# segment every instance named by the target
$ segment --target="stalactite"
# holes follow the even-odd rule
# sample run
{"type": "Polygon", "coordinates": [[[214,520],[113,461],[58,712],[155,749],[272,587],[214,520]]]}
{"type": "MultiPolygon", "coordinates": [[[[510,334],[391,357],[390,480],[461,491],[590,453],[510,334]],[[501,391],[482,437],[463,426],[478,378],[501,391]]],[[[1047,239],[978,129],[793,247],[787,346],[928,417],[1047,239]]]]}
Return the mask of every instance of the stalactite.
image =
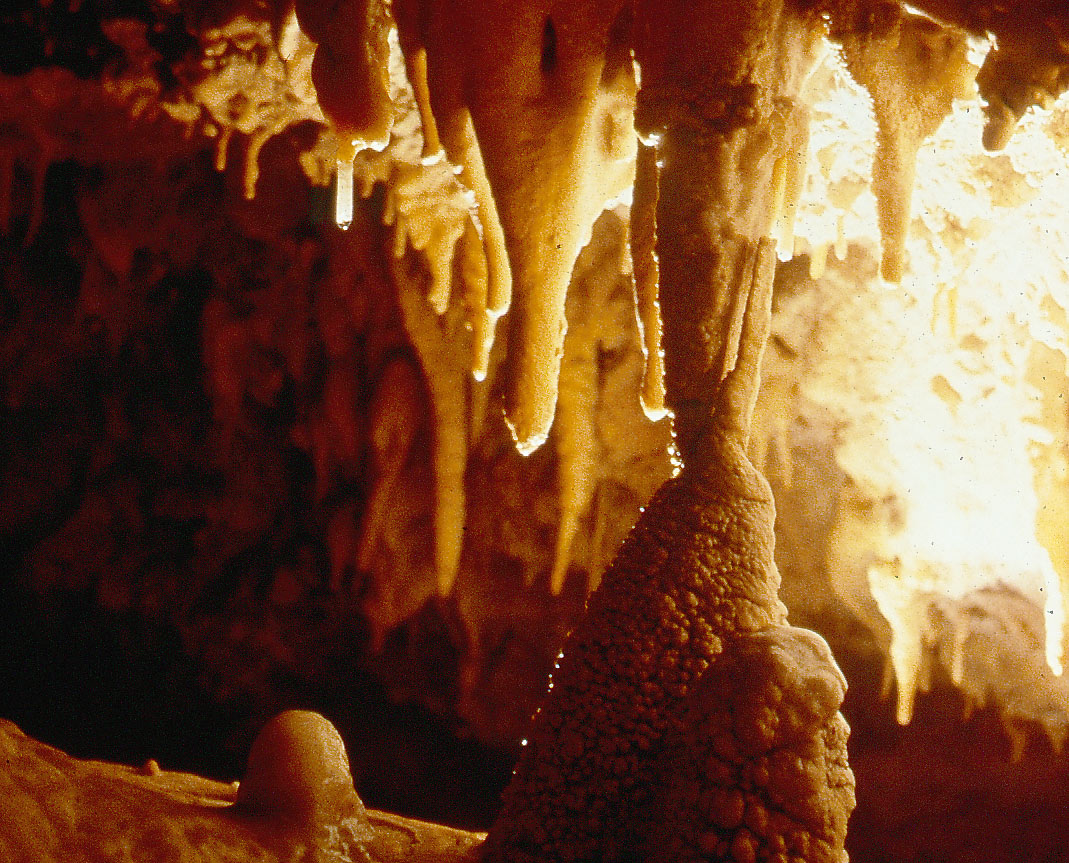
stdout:
{"type": "Polygon", "coordinates": [[[308,421],[304,436],[308,439],[303,443],[310,453],[315,473],[315,499],[322,502],[329,491],[336,469],[351,477],[357,475],[365,443],[364,419],[359,409],[358,398],[360,379],[357,364],[352,356],[335,358],[327,372],[322,391],[321,403],[308,421]]]}
{"type": "Polygon", "coordinates": [[[938,128],[951,109],[953,99],[969,97],[975,70],[967,60],[967,41],[963,32],[946,28],[925,17],[904,12],[898,4],[885,3],[874,7],[871,33],[852,29],[841,39],[845,58],[852,76],[870,92],[877,121],[877,144],[872,177],[883,244],[881,274],[887,281],[900,282],[903,273],[918,149],[938,128]]]}
{"type": "MultiPolygon", "coordinates": [[[[353,221],[354,195],[354,161],[356,154],[355,146],[349,141],[342,140],[338,142],[335,160],[335,223],[341,230],[348,230],[353,221]]],[[[371,187],[369,183],[362,187],[362,196],[366,198],[370,195],[371,187]]]]}
{"type": "Polygon", "coordinates": [[[777,199],[773,210],[777,215],[772,234],[777,240],[778,259],[785,261],[793,258],[795,222],[806,179],[810,119],[809,110],[800,106],[790,114],[785,135],[785,151],[777,162],[774,174],[777,199]]]}
{"type": "Polygon", "coordinates": [[[569,329],[565,341],[560,373],[560,388],[553,434],[557,458],[557,486],[559,513],[557,538],[550,578],[550,592],[558,596],[563,589],[571,557],[571,547],[579,528],[580,519],[589,509],[597,483],[600,451],[595,418],[598,405],[598,386],[599,314],[601,303],[587,291],[574,292],[569,302],[569,329]]]}
{"type": "Polygon", "coordinates": [[[227,126],[221,129],[217,135],[215,160],[214,164],[217,171],[221,172],[225,172],[227,164],[228,151],[233,132],[233,127],[227,126]]]}
{"type": "Polygon", "coordinates": [[[344,0],[331,8],[329,15],[312,26],[320,36],[311,70],[312,79],[321,108],[330,118],[339,139],[352,145],[358,152],[366,148],[381,150],[388,144],[394,120],[394,108],[390,90],[389,35],[392,23],[386,3],[381,0],[344,0]]]}
{"type": "Polygon", "coordinates": [[[428,80],[427,57],[426,50],[418,36],[419,21],[405,19],[406,13],[411,14],[415,11],[403,2],[395,5],[394,11],[402,51],[404,55],[407,77],[412,88],[414,101],[420,117],[423,138],[422,159],[423,164],[430,164],[441,158],[443,149],[431,103],[431,98],[428,80]]]}
{"type": "Polygon", "coordinates": [[[512,293],[512,276],[507,249],[493,193],[487,179],[482,154],[472,126],[470,114],[465,109],[459,109],[449,122],[443,122],[441,134],[444,148],[451,161],[460,167],[457,177],[461,185],[469,191],[474,198],[473,221],[482,242],[487,272],[487,286],[485,310],[494,321],[510,308],[512,293]]]}
{"type": "Polygon", "coordinates": [[[821,243],[810,250],[809,257],[809,265],[808,269],[809,277],[813,280],[817,280],[822,279],[826,271],[829,246],[827,243],[821,243]]]}
{"type": "Polygon", "coordinates": [[[923,689],[922,683],[925,659],[925,642],[927,638],[929,595],[908,584],[906,576],[885,566],[872,566],[868,574],[870,591],[878,603],[881,614],[887,619],[892,632],[889,653],[897,686],[896,718],[899,724],[906,725],[912,720],[916,694],[923,689]]]}
{"type": "Polygon", "coordinates": [[[994,17],[1001,18],[994,26],[997,44],[988,56],[977,77],[977,82],[985,102],[986,125],[983,134],[984,147],[993,151],[1002,150],[1008,143],[1018,122],[1033,105],[1049,109],[1056,99],[1069,88],[1069,12],[1055,4],[1038,3],[1032,8],[1015,6],[1003,7],[996,6],[994,17]]]}
{"type": "MultiPolygon", "coordinates": [[[[398,3],[398,20],[407,34],[401,43],[426,49],[430,97],[442,142],[451,160],[465,167],[464,181],[477,196],[484,239],[498,230],[488,217],[494,202],[514,284],[510,318],[510,346],[506,363],[506,413],[521,451],[530,452],[544,441],[553,417],[564,328],[564,298],[575,257],[607,200],[629,186],[633,143],[629,134],[631,71],[621,63],[618,74],[603,77],[609,45],[609,32],[619,4],[586,2],[565,7],[545,3],[519,17],[506,8],[485,4],[465,15],[448,14],[443,4],[430,3],[420,8],[398,3]],[[478,154],[489,185],[484,189],[474,162],[478,154]],[[467,134],[469,115],[474,136],[467,134]]],[[[498,312],[495,284],[505,284],[491,273],[489,309],[498,312]]],[[[497,243],[488,243],[489,258],[497,243]]]]}
{"type": "Polygon", "coordinates": [[[227,302],[220,298],[213,298],[206,304],[202,316],[202,352],[214,421],[223,437],[223,446],[226,451],[241,424],[243,412],[244,378],[240,368],[240,357],[249,339],[248,328],[239,320],[235,319],[227,302]]]}
{"type": "Polygon", "coordinates": [[[465,478],[468,455],[468,420],[469,404],[467,363],[459,359],[455,343],[458,330],[458,315],[437,316],[426,300],[425,280],[419,267],[404,259],[395,259],[391,267],[406,329],[419,358],[430,395],[433,420],[433,435],[435,560],[439,595],[444,597],[451,593],[458,573],[463,544],[466,509],[465,478]]]}
{"type": "Polygon", "coordinates": [[[467,283],[470,289],[482,294],[481,282],[485,282],[485,296],[476,304],[475,293],[468,294],[469,323],[474,333],[471,370],[478,381],[485,378],[488,358],[498,318],[507,311],[511,302],[512,276],[496,203],[488,182],[479,145],[472,126],[471,117],[454,85],[458,73],[447,53],[460,46],[439,49],[442,54],[429,59],[425,36],[433,28],[432,17],[441,13],[430,6],[402,1],[394,4],[394,14],[416,105],[420,115],[423,134],[422,163],[433,163],[440,149],[456,167],[457,182],[472,196],[471,223],[480,240],[483,263],[474,263],[480,249],[469,239],[462,244],[462,269],[471,272],[474,266],[486,271],[467,283]],[[432,86],[432,67],[435,79],[445,76],[451,86],[432,86]]]}
{"type": "Polygon", "coordinates": [[[1065,541],[1065,528],[1069,514],[1069,418],[1064,397],[1069,383],[1069,370],[1066,354],[1037,342],[1029,353],[1026,379],[1039,395],[1037,420],[1050,436],[1046,440],[1034,441],[1029,453],[1037,499],[1035,526],[1036,538],[1049,556],[1053,575],[1046,588],[1045,628],[1046,656],[1048,664],[1057,675],[1064,669],[1066,654],[1066,625],[1069,614],[1069,548],[1065,541]]]}
{"type": "Polygon", "coordinates": [[[640,401],[646,414],[651,420],[657,421],[666,415],[664,384],[664,365],[658,289],[659,276],[656,252],[656,219],[658,173],[656,147],[640,142],[637,153],[635,186],[630,218],[630,239],[637,317],[646,362],[640,401]]]}
{"type": "Polygon", "coordinates": [[[603,215],[596,224],[591,241],[578,257],[567,303],[568,330],[561,368],[559,401],[552,436],[557,456],[558,531],[550,582],[553,595],[561,592],[573,557],[572,547],[582,521],[589,522],[581,555],[586,565],[588,590],[594,590],[606,562],[604,511],[599,515],[594,503],[601,481],[612,472],[611,462],[620,450],[627,451],[630,445],[614,439],[610,430],[633,421],[629,410],[609,420],[621,401],[634,402],[634,379],[628,376],[628,386],[622,391],[618,388],[620,370],[626,367],[619,355],[629,343],[627,332],[634,319],[633,295],[626,215],[617,210],[603,215]]]}
{"type": "Polygon", "coordinates": [[[966,711],[989,705],[997,706],[1007,736],[1023,735],[1025,744],[1031,740],[1037,727],[1044,733],[1055,752],[1061,752],[1069,727],[1065,718],[1069,703],[1069,684],[1064,677],[1051,675],[1042,650],[1036,647],[1043,640],[1046,612],[1009,585],[999,584],[973,591],[959,598],[931,595],[926,612],[928,621],[924,652],[945,669],[962,695],[966,711]]]}
{"type": "Polygon", "coordinates": [[[394,258],[403,256],[408,245],[422,253],[428,267],[430,278],[427,300],[438,315],[444,314],[448,308],[453,287],[453,269],[456,246],[473,215],[474,208],[462,189],[449,182],[443,189],[441,172],[429,172],[421,165],[398,165],[391,174],[384,217],[384,223],[394,226],[394,258]]]}
{"type": "Polygon", "coordinates": [[[466,310],[466,317],[470,324],[472,345],[470,368],[475,381],[481,383],[485,381],[489,372],[490,354],[494,341],[497,316],[490,310],[488,301],[489,277],[487,260],[483,244],[474,220],[469,219],[464,226],[464,232],[459,242],[459,271],[464,287],[464,303],[466,310]]]}
{"type": "Polygon", "coordinates": [[[791,450],[791,423],[797,414],[798,382],[801,372],[797,355],[778,338],[774,337],[769,340],[764,361],[761,393],[754,419],[749,454],[752,462],[771,479],[775,477],[788,489],[793,480],[793,458],[791,450]]]}
{"type": "Polygon", "coordinates": [[[733,367],[741,324],[741,310],[751,286],[771,278],[775,258],[764,248],[775,219],[772,177],[778,160],[788,153],[792,104],[814,59],[816,31],[780,18],[779,53],[746,41],[749,33],[774,26],[769,22],[756,23],[759,8],[742,13],[726,27],[712,10],[699,14],[674,12],[651,8],[639,12],[651,21],[635,51],[643,73],[635,125],[646,138],[660,139],[660,189],[657,216],[657,248],[660,264],[660,304],[664,327],[666,386],[683,462],[702,437],[724,376],[733,367]],[[680,40],[697,46],[691,56],[677,51],[680,40]],[[739,195],[737,176],[747,176],[746,195],[739,195]]]}
{"type": "Polygon", "coordinates": [[[361,571],[370,571],[396,485],[408,459],[414,439],[420,424],[421,401],[419,376],[409,359],[400,357],[392,360],[385,368],[379,380],[370,406],[369,419],[371,454],[371,473],[368,498],[361,524],[361,534],[357,554],[357,565],[361,571]]]}
{"type": "Polygon", "coordinates": [[[259,163],[260,150],[275,133],[268,129],[258,129],[247,141],[244,166],[243,183],[244,196],[246,200],[254,200],[260,172],[259,163]]]}
{"type": "Polygon", "coordinates": [[[329,561],[330,571],[329,589],[334,596],[341,594],[346,585],[347,576],[351,567],[357,565],[360,536],[357,528],[359,521],[355,503],[349,502],[333,513],[326,527],[325,540],[329,561]]]}

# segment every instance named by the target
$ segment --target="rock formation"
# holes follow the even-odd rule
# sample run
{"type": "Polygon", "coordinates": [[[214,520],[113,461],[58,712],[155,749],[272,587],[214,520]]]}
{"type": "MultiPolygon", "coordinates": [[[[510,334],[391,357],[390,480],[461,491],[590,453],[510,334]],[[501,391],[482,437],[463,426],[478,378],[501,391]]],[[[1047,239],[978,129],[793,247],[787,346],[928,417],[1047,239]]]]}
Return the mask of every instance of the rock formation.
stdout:
{"type": "MultiPolygon", "coordinates": [[[[1035,726],[1059,747],[1069,721],[1069,691],[1061,677],[1067,576],[1059,513],[1067,512],[1064,264],[1007,271],[973,256],[1014,237],[1003,214],[1047,201],[1066,157],[1064,109],[1041,121],[1041,147],[1022,157],[1010,139],[1036,135],[1029,107],[1051,105],[1069,84],[1064,3],[899,2],[415,2],[88,1],[70,6],[22,1],[0,15],[0,202],[4,448],[0,525],[11,573],[9,711],[63,712],[29,706],[30,667],[62,664],[90,695],[107,689],[79,665],[114,637],[116,655],[151,657],[128,685],[200,734],[225,734],[226,720],[184,707],[175,692],[191,690],[251,731],[283,706],[334,699],[368,678],[499,743],[522,735],[553,657],[566,646],[487,848],[492,857],[837,858],[852,797],[843,754],[842,682],[821,642],[784,624],[817,624],[863,685],[884,660],[903,723],[931,685],[997,711],[1025,762],[1035,726]],[[971,109],[997,159],[960,158],[977,211],[957,205],[958,186],[910,197],[930,152],[971,109]],[[902,432],[905,403],[935,408],[931,427],[959,444],[964,466],[924,483],[923,435],[902,432]],[[875,121],[873,149],[855,175],[849,135],[827,130],[875,121]],[[878,380],[894,352],[913,358],[901,394],[878,380]],[[881,274],[904,287],[880,294],[869,237],[882,231],[881,274]],[[1004,332],[989,324],[1004,296],[1024,297],[1004,332]],[[862,104],[860,122],[827,108],[848,90],[862,104]],[[1006,410],[1006,419],[989,451],[982,420],[1006,410]],[[776,305],[761,397],[756,371],[776,305]],[[1027,395],[990,397],[993,378],[1027,395]],[[896,408],[882,414],[865,400],[876,391],[896,408]],[[764,469],[782,501],[777,525],[764,469]],[[858,450],[865,428],[883,449],[858,450]],[[976,63],[980,103],[967,104],[976,63]],[[325,221],[331,184],[337,230],[325,221]],[[608,567],[641,506],[646,510],[608,567]],[[1001,494],[979,481],[997,472],[1001,494]]],[[[307,822],[311,791],[275,812],[271,765],[248,776],[238,815],[307,822]]],[[[95,773],[12,733],[12,751],[32,751],[92,786],[95,773]]],[[[1059,247],[1058,224],[1034,229],[1047,249],[1059,247]]],[[[138,728],[172,729],[144,706],[138,728]]]]}

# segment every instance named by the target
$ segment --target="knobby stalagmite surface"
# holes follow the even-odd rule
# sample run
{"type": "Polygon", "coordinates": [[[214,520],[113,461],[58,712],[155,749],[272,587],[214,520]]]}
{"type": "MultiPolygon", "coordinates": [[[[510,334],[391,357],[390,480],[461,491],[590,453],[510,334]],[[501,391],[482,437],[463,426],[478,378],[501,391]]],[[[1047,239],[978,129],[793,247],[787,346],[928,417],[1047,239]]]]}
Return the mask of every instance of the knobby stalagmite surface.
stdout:
{"type": "Polygon", "coordinates": [[[811,631],[792,627],[776,627],[729,640],[688,699],[682,740],[669,743],[666,774],[675,778],[658,804],[659,824],[646,850],[651,861],[766,860],[802,859],[810,863],[844,863],[842,844],[854,800],[854,780],[846,759],[847,723],[838,711],[846,691],[846,681],[822,638],[811,631]]]}

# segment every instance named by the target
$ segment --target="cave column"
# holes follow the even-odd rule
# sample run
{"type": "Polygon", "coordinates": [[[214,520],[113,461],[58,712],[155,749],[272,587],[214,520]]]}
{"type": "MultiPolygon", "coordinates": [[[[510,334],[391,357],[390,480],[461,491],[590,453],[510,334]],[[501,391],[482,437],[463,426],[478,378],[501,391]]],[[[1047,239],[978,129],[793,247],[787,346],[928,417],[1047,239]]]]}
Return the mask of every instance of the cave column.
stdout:
{"type": "MultiPolygon", "coordinates": [[[[799,136],[795,100],[813,60],[822,25],[818,17],[778,0],[742,3],[737,0],[704,0],[697,2],[642,0],[636,3],[636,58],[642,71],[635,125],[649,146],[656,147],[656,159],[640,158],[636,195],[656,194],[656,250],[660,275],[659,301],[663,325],[666,402],[675,415],[677,442],[684,461],[701,455],[702,441],[722,399],[723,382],[736,364],[744,311],[750,296],[774,278],[775,244],[770,238],[790,183],[802,175],[788,166],[804,163],[804,134],[799,136]]],[[[721,411],[720,422],[748,421],[752,406],[741,406],[743,412],[721,411]]]]}

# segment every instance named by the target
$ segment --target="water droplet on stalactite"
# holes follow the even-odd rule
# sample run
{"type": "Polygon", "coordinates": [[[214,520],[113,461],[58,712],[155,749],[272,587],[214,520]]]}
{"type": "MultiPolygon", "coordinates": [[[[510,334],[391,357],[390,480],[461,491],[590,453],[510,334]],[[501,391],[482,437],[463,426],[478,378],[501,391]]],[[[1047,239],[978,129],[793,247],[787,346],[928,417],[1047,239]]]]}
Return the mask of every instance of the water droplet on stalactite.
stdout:
{"type": "Polygon", "coordinates": [[[338,145],[336,164],[335,213],[335,222],[340,229],[347,230],[353,222],[353,206],[354,196],[353,173],[353,164],[355,157],[355,148],[351,142],[343,142],[338,145]]]}
{"type": "Polygon", "coordinates": [[[526,457],[531,455],[536,451],[544,444],[548,437],[548,431],[544,433],[531,434],[522,439],[515,424],[505,414],[505,421],[514,441],[516,448],[520,455],[526,457]]]}

